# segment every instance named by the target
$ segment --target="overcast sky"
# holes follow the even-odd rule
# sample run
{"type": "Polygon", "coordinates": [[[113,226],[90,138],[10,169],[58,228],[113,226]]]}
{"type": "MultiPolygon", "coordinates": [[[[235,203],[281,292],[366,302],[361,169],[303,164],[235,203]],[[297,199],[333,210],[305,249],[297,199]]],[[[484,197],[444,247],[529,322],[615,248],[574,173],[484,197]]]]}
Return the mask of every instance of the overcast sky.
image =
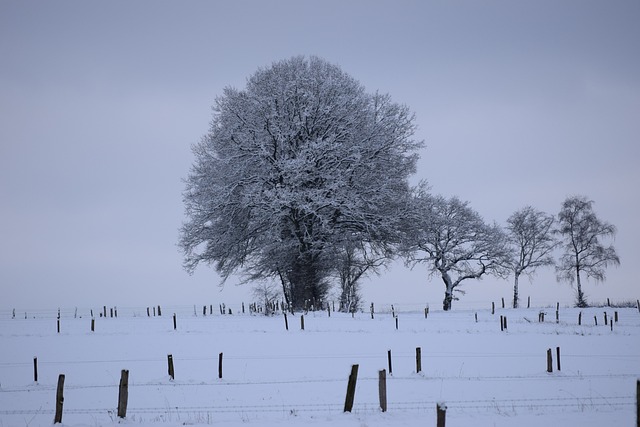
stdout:
{"type": "MultiPolygon", "coordinates": [[[[393,100],[407,105],[416,113],[417,137],[426,141],[415,180],[428,179],[434,192],[466,199],[487,220],[503,223],[512,212],[528,204],[555,215],[567,195],[583,194],[594,200],[596,214],[619,227],[615,243],[623,265],[608,270],[605,284],[586,283],[584,290],[592,300],[640,298],[637,275],[640,201],[640,3],[636,1],[298,1],[36,1],[0,1],[0,309],[110,305],[201,304],[246,299],[247,288],[238,289],[232,279],[221,292],[215,272],[203,266],[192,276],[184,272],[176,241],[184,215],[181,192],[193,158],[190,147],[208,130],[214,98],[227,86],[241,87],[258,68],[295,55],[317,55],[339,66],[370,90],[391,94],[393,100]]],[[[385,303],[424,302],[440,308],[444,289],[440,279],[427,277],[425,266],[409,271],[399,262],[380,276],[365,282],[365,298],[385,303]]],[[[572,301],[570,285],[556,283],[552,269],[541,271],[533,282],[521,281],[521,295],[539,301],[572,301]]],[[[511,295],[511,283],[489,278],[463,287],[469,292],[454,308],[511,295]]]]}

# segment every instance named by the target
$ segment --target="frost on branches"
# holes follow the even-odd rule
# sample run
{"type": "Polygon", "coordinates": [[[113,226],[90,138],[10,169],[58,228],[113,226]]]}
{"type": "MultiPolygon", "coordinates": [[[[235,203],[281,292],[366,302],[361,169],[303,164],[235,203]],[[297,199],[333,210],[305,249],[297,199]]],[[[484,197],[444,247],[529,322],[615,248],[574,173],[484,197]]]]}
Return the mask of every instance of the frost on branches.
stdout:
{"type": "Polygon", "coordinates": [[[321,302],[338,267],[347,259],[378,259],[385,256],[397,240],[398,220],[403,214],[409,194],[408,177],[415,172],[417,152],[423,144],[413,140],[414,119],[407,107],[393,103],[387,95],[366,93],[362,86],[338,67],[318,58],[293,57],[258,71],[250,77],[244,90],[228,88],[216,99],[210,131],[193,148],[195,159],[184,190],[186,220],[181,229],[180,245],[184,252],[186,269],[191,272],[202,262],[213,265],[224,279],[235,273],[243,274],[247,281],[274,277],[281,282],[286,300],[295,308],[303,307],[306,302],[321,302]]]}
{"type": "Polygon", "coordinates": [[[484,274],[506,275],[511,256],[506,237],[500,226],[486,224],[479,214],[466,203],[455,197],[449,198],[429,195],[424,189],[418,189],[414,202],[414,210],[413,219],[405,224],[406,236],[404,250],[410,264],[424,263],[431,274],[439,275],[445,284],[445,294],[442,307],[445,311],[450,310],[454,299],[454,291],[464,292],[457,289],[462,282],[469,279],[480,279],[484,274]]]}

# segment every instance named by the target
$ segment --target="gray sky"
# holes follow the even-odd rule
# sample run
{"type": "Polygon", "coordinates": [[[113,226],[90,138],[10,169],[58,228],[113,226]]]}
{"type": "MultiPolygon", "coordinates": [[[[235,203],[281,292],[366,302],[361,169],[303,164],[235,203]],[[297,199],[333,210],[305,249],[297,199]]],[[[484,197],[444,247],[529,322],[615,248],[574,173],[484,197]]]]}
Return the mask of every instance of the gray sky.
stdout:
{"type": "MultiPolygon", "coordinates": [[[[445,1],[190,1],[28,2],[7,0],[0,2],[0,267],[1,309],[99,305],[203,304],[246,299],[247,288],[237,289],[232,279],[221,292],[215,272],[202,266],[193,277],[182,271],[182,258],[176,244],[183,215],[182,182],[193,160],[190,148],[208,129],[213,101],[225,86],[243,87],[247,77],[271,62],[300,54],[321,56],[362,82],[368,90],[387,93],[416,112],[419,138],[426,142],[416,179],[428,179],[434,192],[466,199],[488,220],[503,223],[512,212],[528,204],[555,215],[566,195],[585,194],[595,201],[596,214],[619,227],[615,244],[623,265],[609,270],[605,284],[586,283],[585,292],[593,299],[637,299],[640,295],[635,267],[638,260],[640,185],[640,1],[445,1]]],[[[444,286],[419,266],[410,272],[400,263],[365,284],[365,297],[382,302],[427,302],[439,308],[444,286]]],[[[552,270],[541,271],[532,284],[522,283],[522,295],[542,301],[572,301],[569,284],[556,284],[552,270]]],[[[511,283],[489,278],[464,286],[469,292],[454,308],[511,294],[511,283]]]]}

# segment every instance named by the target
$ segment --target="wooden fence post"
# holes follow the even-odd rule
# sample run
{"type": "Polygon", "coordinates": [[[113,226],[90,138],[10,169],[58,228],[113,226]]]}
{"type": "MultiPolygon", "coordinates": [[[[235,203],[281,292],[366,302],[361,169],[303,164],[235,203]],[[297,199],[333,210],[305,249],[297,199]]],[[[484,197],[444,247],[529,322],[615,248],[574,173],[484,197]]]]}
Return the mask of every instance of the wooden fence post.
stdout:
{"type": "Polygon", "coordinates": [[[421,349],[422,348],[418,347],[416,349],[416,372],[419,373],[420,373],[422,369],[421,362],[421,349]]]}
{"type": "Polygon", "coordinates": [[[547,372],[552,374],[553,370],[552,355],[552,351],[553,350],[549,349],[547,351],[547,372]]]}
{"type": "Polygon", "coordinates": [[[607,312],[604,312],[604,323],[606,327],[608,324],[608,319],[607,312]]]}
{"type": "Polygon", "coordinates": [[[37,357],[34,357],[33,363],[34,365],[34,382],[37,383],[38,381],[38,372],[37,361],[37,357]]]}
{"type": "Polygon", "coordinates": [[[557,366],[557,370],[560,371],[561,371],[560,351],[560,347],[558,347],[556,348],[557,366]]]}
{"type": "Polygon", "coordinates": [[[387,403],[386,380],[386,370],[379,370],[379,399],[380,407],[382,412],[387,412],[387,403]]]}
{"type": "Polygon", "coordinates": [[[93,317],[91,320],[91,332],[94,332],[95,330],[95,320],[93,317]]]}
{"type": "Polygon", "coordinates": [[[618,311],[615,311],[614,314],[614,319],[615,323],[618,323],[618,311]]]}
{"type": "Polygon", "coordinates": [[[159,304],[157,308],[158,309],[157,312],[158,312],[158,316],[161,316],[161,307],[159,304]]]}
{"type": "Polygon", "coordinates": [[[581,310],[579,313],[578,319],[578,323],[579,327],[581,324],[582,314],[581,310]]]}
{"type": "Polygon", "coordinates": [[[389,375],[392,375],[392,361],[391,350],[388,350],[388,365],[389,375]]]}
{"type": "Polygon", "coordinates": [[[126,418],[127,405],[128,401],[128,386],[129,370],[122,370],[119,388],[119,393],[117,415],[120,418],[126,418]]]}
{"type": "Polygon", "coordinates": [[[636,424],[640,427],[640,381],[639,379],[636,383],[636,424]]]}
{"type": "Polygon", "coordinates": [[[395,327],[397,331],[398,329],[398,319],[399,318],[395,317],[395,327]]]}
{"type": "Polygon", "coordinates": [[[219,353],[218,366],[218,378],[221,379],[222,379],[222,370],[223,352],[219,353]]]}
{"type": "Polygon", "coordinates": [[[167,357],[168,361],[168,374],[170,378],[170,380],[174,380],[174,368],[173,359],[171,354],[170,353],[167,357]]]}
{"type": "Polygon", "coordinates": [[[504,297],[502,297],[501,299],[502,305],[503,310],[505,308],[505,304],[504,297]]]}
{"type": "Polygon", "coordinates": [[[359,365],[355,364],[356,365],[352,365],[351,372],[349,376],[344,408],[344,412],[351,412],[353,407],[357,378],[358,369],[359,365]]]}
{"type": "Polygon", "coordinates": [[[287,315],[286,312],[283,312],[284,315],[285,325],[287,331],[289,330],[288,325],[287,315]]]}
{"type": "Polygon", "coordinates": [[[301,315],[300,319],[301,325],[301,330],[304,330],[304,315],[301,315]]]}
{"type": "Polygon", "coordinates": [[[59,335],[60,331],[60,319],[57,319],[57,332],[59,335]]]}
{"type": "Polygon", "coordinates": [[[528,310],[530,307],[530,296],[528,296],[527,305],[528,310]]]}
{"type": "Polygon", "coordinates": [[[173,325],[175,331],[177,328],[177,324],[176,315],[174,312],[173,317],[173,325]]]}
{"type": "Polygon", "coordinates": [[[63,393],[65,378],[65,374],[60,374],[58,380],[56,395],[56,408],[55,413],[54,424],[62,423],[62,418],[63,406],[64,398],[63,393]]]}
{"type": "Polygon", "coordinates": [[[446,417],[446,412],[447,406],[443,403],[438,403],[437,406],[437,427],[445,427],[446,417]]]}
{"type": "Polygon", "coordinates": [[[492,302],[492,309],[491,313],[492,315],[495,314],[495,304],[496,303],[492,302]]]}
{"type": "Polygon", "coordinates": [[[500,317],[500,323],[501,331],[504,331],[504,322],[502,314],[500,317]]]}

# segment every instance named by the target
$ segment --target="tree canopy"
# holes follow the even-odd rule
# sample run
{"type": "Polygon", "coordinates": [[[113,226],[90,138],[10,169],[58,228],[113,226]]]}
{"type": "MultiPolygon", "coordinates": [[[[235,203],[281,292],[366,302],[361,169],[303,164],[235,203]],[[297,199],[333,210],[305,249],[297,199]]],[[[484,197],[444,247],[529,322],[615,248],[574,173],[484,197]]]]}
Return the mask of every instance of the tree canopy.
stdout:
{"type": "Polygon", "coordinates": [[[181,229],[180,245],[184,253],[186,269],[191,272],[202,262],[213,265],[223,279],[240,272],[247,280],[275,278],[281,281],[286,299],[295,307],[301,307],[306,301],[321,300],[326,294],[329,277],[347,249],[365,247],[369,255],[386,253],[398,239],[398,221],[406,207],[409,191],[408,177],[413,174],[422,142],[413,140],[414,117],[407,107],[393,102],[388,95],[367,93],[361,84],[338,67],[316,57],[294,57],[258,71],[249,78],[244,90],[227,87],[215,102],[210,130],[193,148],[195,159],[187,180],[183,196],[187,218],[181,229]]]}

